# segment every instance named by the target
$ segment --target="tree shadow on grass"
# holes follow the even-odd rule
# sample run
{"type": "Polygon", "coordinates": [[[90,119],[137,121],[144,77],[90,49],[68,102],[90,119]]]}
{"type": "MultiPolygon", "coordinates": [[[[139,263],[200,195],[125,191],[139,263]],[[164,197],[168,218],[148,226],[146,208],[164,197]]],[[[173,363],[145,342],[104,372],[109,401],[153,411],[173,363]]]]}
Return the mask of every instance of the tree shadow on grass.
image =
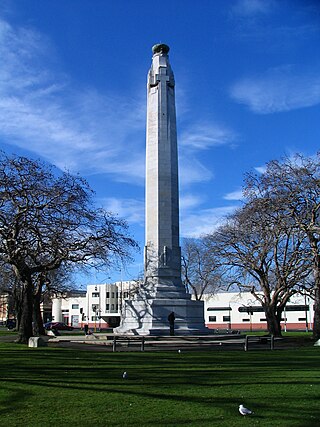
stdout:
{"type": "MultiPolygon", "coordinates": [[[[140,353],[114,353],[77,352],[67,349],[19,349],[4,352],[0,369],[0,373],[4,381],[2,387],[8,394],[3,401],[4,408],[0,413],[7,415],[11,413],[13,417],[16,410],[22,411],[27,400],[38,395],[31,390],[33,386],[43,388],[42,394],[49,389],[67,389],[77,392],[110,395],[141,400],[142,411],[145,402],[173,403],[177,405],[193,405],[201,410],[205,418],[192,420],[192,425],[211,425],[207,420],[218,421],[212,407],[229,416],[236,411],[239,403],[245,403],[253,408],[260,419],[264,424],[267,417],[282,421],[282,425],[305,427],[314,427],[319,419],[318,404],[319,395],[308,395],[308,407],[301,403],[301,386],[319,383],[319,353],[314,351],[292,352],[286,353],[287,358],[281,359],[277,353],[268,353],[266,360],[254,353],[246,354],[214,353],[208,353],[179,355],[175,353],[148,354],[140,353]],[[297,392],[292,396],[271,397],[267,395],[263,403],[256,397],[244,402],[234,397],[237,389],[245,390],[256,386],[268,388],[278,386],[296,386],[297,392]],[[129,381],[122,381],[121,376],[122,370],[129,370],[129,381]],[[282,399],[288,399],[288,411],[281,404],[282,399]],[[305,371],[310,376],[310,380],[302,378],[300,374],[305,371]],[[228,387],[231,393],[228,397],[228,387]]],[[[161,424],[155,419],[148,425],[177,425],[185,423],[184,419],[161,424]]],[[[240,417],[238,426],[246,421],[240,417]]]]}
{"type": "MultiPolygon", "coordinates": [[[[143,425],[157,425],[161,426],[190,424],[188,425],[206,425],[209,421],[214,422],[233,416],[238,410],[239,403],[244,403],[239,398],[231,397],[227,398],[214,395],[211,397],[207,397],[183,394],[184,395],[171,393],[168,389],[163,392],[154,392],[140,388],[139,390],[130,388],[127,384],[110,387],[110,385],[91,383],[69,383],[63,386],[61,383],[45,383],[42,381],[24,381],[25,385],[39,386],[48,388],[55,387],[61,387],[80,391],[83,393],[92,392],[110,395],[120,395],[125,396],[126,401],[129,402],[131,397],[141,400],[141,411],[148,407],[148,402],[153,401],[159,402],[159,405],[165,408],[168,403],[182,404],[182,408],[191,405],[194,407],[198,406],[197,410],[204,414],[203,418],[195,420],[193,419],[188,421],[179,419],[175,421],[170,419],[170,424],[167,420],[162,423],[155,419],[143,425]],[[216,410],[223,415],[217,417],[216,410]]],[[[251,420],[258,420],[262,421],[270,418],[270,426],[277,425],[277,423],[285,421],[287,426],[314,427],[319,416],[319,412],[317,408],[318,398],[310,399],[308,408],[301,406],[299,396],[290,399],[290,410],[284,411],[282,407],[277,404],[276,397],[260,403],[255,397],[245,403],[254,409],[256,416],[246,420],[244,425],[248,425],[251,420]]],[[[4,387],[9,393],[5,401],[5,407],[0,413],[8,415],[10,411],[14,414],[17,409],[23,409],[25,400],[30,399],[30,395],[9,386],[4,387]]],[[[116,420],[113,424],[110,420],[108,426],[119,425],[116,420]]],[[[239,422],[235,425],[242,425],[241,417],[239,415],[239,422]]],[[[35,398],[33,393],[31,398],[35,398]]],[[[137,424],[142,425],[141,421],[137,424]]],[[[135,425],[133,422],[129,425],[135,425]]]]}

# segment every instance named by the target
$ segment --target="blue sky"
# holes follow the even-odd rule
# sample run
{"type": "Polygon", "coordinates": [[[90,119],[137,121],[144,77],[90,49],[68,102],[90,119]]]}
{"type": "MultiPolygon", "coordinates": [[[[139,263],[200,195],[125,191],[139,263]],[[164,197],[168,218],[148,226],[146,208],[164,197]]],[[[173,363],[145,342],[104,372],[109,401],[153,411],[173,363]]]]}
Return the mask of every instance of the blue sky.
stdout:
{"type": "MultiPolygon", "coordinates": [[[[180,176],[180,211],[181,237],[195,237],[214,229],[224,216],[239,206],[244,174],[249,171],[262,170],[267,161],[298,152],[313,156],[319,149],[320,103],[320,1],[304,0],[163,0],[156,2],[142,0],[0,0],[0,147],[7,152],[43,159],[59,167],[84,176],[95,191],[97,204],[117,213],[128,221],[131,234],[144,247],[144,186],[146,95],[146,76],[151,63],[151,46],[162,41],[170,46],[170,60],[176,79],[177,114],[180,176]]],[[[135,263],[122,272],[112,271],[79,278],[83,283],[134,278],[141,269],[143,253],[137,255],[135,263]]]]}

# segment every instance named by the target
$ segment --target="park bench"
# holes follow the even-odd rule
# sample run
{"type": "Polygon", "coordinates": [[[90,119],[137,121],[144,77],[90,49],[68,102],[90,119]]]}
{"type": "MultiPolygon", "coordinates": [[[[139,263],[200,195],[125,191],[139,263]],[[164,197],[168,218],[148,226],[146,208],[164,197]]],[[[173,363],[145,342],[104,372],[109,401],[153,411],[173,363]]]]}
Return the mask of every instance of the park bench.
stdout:
{"type": "Polygon", "coordinates": [[[249,350],[249,343],[254,344],[270,344],[270,350],[273,350],[274,348],[274,336],[272,335],[263,335],[265,336],[257,335],[246,335],[244,345],[244,350],[247,351],[249,350]]]}

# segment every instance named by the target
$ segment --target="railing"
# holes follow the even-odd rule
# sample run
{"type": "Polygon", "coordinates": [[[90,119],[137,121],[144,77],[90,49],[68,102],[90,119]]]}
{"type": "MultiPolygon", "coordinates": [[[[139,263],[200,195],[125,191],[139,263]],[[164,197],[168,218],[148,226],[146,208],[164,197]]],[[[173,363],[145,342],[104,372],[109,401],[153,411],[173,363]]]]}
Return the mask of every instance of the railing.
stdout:
{"type": "Polygon", "coordinates": [[[145,337],[143,336],[134,336],[130,337],[114,336],[113,338],[112,351],[115,352],[116,352],[117,348],[117,342],[123,344],[123,343],[127,344],[127,347],[129,347],[130,343],[136,343],[140,341],[140,351],[144,351],[145,349],[145,337]]]}
{"type": "Polygon", "coordinates": [[[274,350],[274,336],[272,335],[268,336],[250,335],[246,335],[244,345],[244,350],[247,351],[249,350],[249,342],[254,343],[264,344],[268,344],[269,341],[270,343],[270,350],[274,350]]]}

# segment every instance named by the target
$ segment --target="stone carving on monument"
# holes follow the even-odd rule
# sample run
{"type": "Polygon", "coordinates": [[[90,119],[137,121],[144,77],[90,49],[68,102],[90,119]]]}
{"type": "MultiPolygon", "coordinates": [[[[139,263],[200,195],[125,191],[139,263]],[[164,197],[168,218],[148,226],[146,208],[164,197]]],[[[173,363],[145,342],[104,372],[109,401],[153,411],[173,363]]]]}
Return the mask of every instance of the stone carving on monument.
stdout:
{"type": "Polygon", "coordinates": [[[158,44],[152,47],[153,54],[151,67],[148,74],[147,93],[147,124],[146,147],[146,210],[145,233],[146,243],[144,255],[144,280],[133,300],[126,301],[123,307],[121,325],[113,330],[117,334],[164,335],[169,334],[170,328],[168,317],[170,313],[174,313],[175,321],[175,334],[204,333],[206,329],[204,325],[203,301],[193,301],[186,291],[181,279],[181,251],[179,243],[179,202],[178,179],[178,158],[175,101],[175,82],[168,55],[169,47],[164,44],[158,44]]]}

